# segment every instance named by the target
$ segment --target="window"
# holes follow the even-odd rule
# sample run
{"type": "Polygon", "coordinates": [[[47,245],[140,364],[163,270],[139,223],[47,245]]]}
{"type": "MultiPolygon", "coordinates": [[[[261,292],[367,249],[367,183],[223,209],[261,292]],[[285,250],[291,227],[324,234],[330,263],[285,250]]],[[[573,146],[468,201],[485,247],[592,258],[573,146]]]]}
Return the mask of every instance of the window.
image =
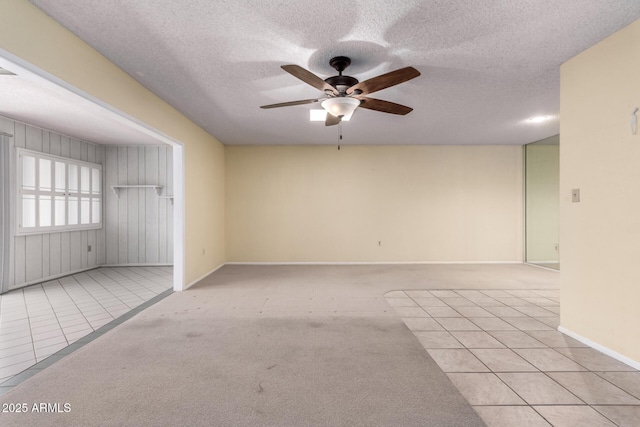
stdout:
{"type": "Polygon", "coordinates": [[[18,201],[17,206],[18,234],[25,234],[86,229],[102,228],[102,169],[101,165],[64,158],[18,148],[17,152],[18,176],[18,201]]]}

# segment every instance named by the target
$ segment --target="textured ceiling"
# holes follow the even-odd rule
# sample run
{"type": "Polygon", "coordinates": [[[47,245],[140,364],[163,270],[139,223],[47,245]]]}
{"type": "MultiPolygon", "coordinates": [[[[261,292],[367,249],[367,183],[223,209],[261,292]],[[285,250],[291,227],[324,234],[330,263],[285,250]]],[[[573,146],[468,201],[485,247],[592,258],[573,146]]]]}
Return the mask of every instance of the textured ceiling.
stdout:
{"type": "Polygon", "coordinates": [[[103,144],[159,144],[158,140],[124,125],[105,113],[103,109],[88,101],[67,91],[17,75],[0,75],[0,115],[22,122],[86,141],[103,144]]]}
{"type": "Polygon", "coordinates": [[[260,105],[318,97],[320,92],[279,69],[282,64],[297,64],[324,78],[336,74],[327,63],[332,56],[345,55],[352,58],[352,66],[344,73],[362,80],[405,66],[414,66],[423,74],[412,81],[375,93],[375,97],[414,107],[414,111],[405,117],[359,109],[343,128],[345,144],[524,144],[559,133],[558,119],[540,124],[526,123],[527,117],[559,114],[559,65],[640,17],[640,0],[423,1],[411,0],[302,1],[200,0],[31,0],[36,5],[225,144],[336,144],[337,128],[308,120],[313,104],[268,110],[259,109],[260,105]]]}

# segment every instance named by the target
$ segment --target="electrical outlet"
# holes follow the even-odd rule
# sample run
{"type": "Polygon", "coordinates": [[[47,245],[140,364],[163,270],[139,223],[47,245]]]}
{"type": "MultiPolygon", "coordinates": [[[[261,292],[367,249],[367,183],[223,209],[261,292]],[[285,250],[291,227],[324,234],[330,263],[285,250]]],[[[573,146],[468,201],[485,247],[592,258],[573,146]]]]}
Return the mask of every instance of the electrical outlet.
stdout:
{"type": "Polygon", "coordinates": [[[572,201],[573,203],[577,203],[580,202],[580,189],[572,189],[572,201]]]}

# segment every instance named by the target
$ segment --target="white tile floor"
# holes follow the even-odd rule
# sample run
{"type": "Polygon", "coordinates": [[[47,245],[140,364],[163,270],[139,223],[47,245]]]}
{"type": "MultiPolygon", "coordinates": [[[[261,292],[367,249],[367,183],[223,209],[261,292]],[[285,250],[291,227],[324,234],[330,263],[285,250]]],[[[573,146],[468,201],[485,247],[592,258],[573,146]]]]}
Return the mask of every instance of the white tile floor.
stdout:
{"type": "Polygon", "coordinates": [[[640,426],[640,372],[557,331],[559,319],[559,296],[557,290],[502,290],[414,291],[392,291],[385,295],[386,299],[431,356],[490,427],[515,426],[640,426]]]}
{"type": "Polygon", "coordinates": [[[96,269],[6,293],[0,296],[0,384],[33,365],[131,310],[139,305],[172,287],[172,267],[119,267],[96,269]]]}

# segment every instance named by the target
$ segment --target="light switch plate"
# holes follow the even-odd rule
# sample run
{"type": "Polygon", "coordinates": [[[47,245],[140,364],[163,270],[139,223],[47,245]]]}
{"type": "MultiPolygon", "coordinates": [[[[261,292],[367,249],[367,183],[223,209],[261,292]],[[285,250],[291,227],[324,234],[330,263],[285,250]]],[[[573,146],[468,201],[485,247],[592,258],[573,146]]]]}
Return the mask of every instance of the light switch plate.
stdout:
{"type": "Polygon", "coordinates": [[[572,189],[572,201],[573,203],[577,203],[580,202],[580,189],[572,189]]]}

